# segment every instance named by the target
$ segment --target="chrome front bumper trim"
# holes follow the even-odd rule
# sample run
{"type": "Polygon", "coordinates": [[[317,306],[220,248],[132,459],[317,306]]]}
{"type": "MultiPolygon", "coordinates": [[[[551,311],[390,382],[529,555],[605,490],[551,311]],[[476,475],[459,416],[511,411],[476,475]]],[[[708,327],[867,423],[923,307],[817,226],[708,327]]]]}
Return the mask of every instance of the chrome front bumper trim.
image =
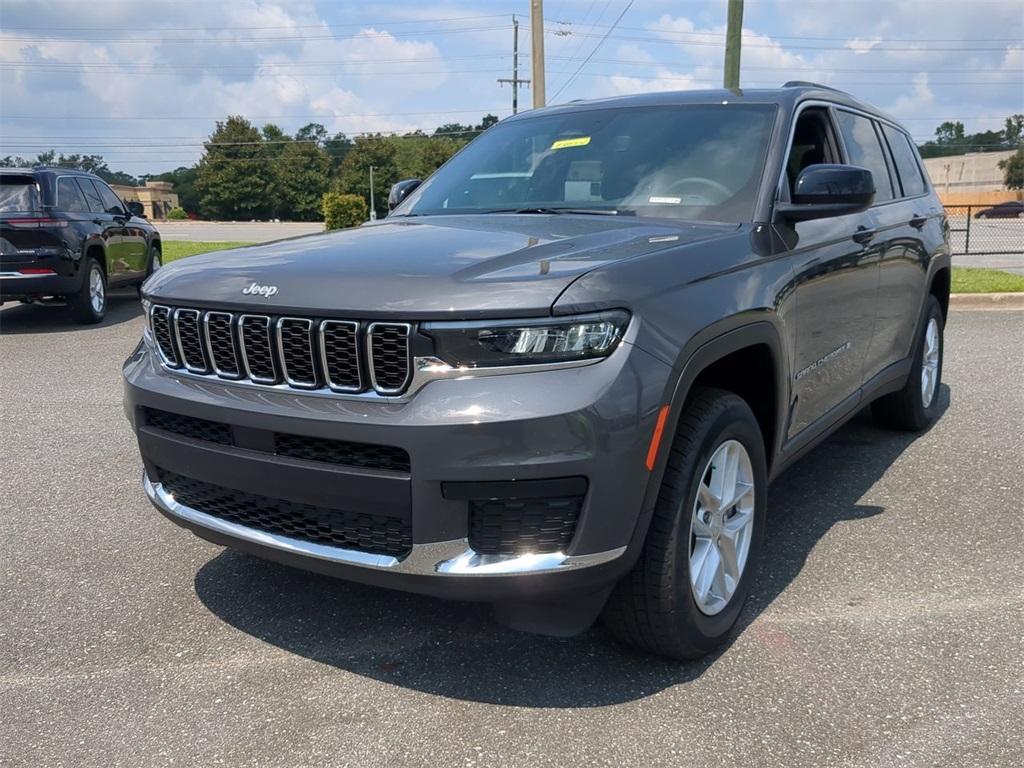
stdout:
{"type": "Polygon", "coordinates": [[[166,514],[217,533],[293,554],[340,564],[357,566],[403,574],[446,576],[484,576],[526,574],[573,570],[602,564],[620,557],[625,551],[625,546],[613,550],[581,555],[568,555],[560,552],[540,554],[512,555],[481,555],[470,548],[466,539],[420,544],[414,544],[410,553],[401,559],[385,555],[377,555],[360,551],[327,546],[261,531],[220,519],[180,503],[158,483],[154,483],[144,472],[144,489],[151,502],[166,514]]]}
{"type": "Polygon", "coordinates": [[[0,272],[0,279],[7,280],[16,280],[48,278],[60,277],[56,272],[48,273],[34,273],[24,274],[19,272],[9,271],[0,272]]]}

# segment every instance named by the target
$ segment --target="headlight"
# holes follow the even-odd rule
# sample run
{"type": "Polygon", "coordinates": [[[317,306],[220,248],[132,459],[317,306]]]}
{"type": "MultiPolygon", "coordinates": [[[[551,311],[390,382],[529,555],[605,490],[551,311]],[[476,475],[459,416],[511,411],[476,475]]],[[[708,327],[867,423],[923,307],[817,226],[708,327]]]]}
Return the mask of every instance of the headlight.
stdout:
{"type": "Polygon", "coordinates": [[[486,367],[567,362],[606,357],[615,349],[624,334],[630,315],[625,310],[613,310],[592,315],[538,320],[484,321],[473,323],[458,323],[440,322],[423,324],[420,329],[434,340],[436,356],[453,367],[486,367]]]}

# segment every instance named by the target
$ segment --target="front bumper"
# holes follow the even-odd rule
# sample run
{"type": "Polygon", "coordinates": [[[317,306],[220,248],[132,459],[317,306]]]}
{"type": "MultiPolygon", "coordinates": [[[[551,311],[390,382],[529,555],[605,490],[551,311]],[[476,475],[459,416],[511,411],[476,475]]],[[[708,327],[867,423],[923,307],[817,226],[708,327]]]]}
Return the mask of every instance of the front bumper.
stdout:
{"type": "Polygon", "coordinates": [[[669,367],[631,345],[623,344],[605,362],[575,369],[432,382],[406,402],[377,402],[325,397],[178,376],[163,369],[144,345],[125,364],[125,407],[136,432],[146,470],[145,493],[163,515],[207,540],[291,565],[351,580],[443,597],[501,603],[554,599],[571,593],[592,592],[616,582],[632,565],[631,553],[649,477],[644,459],[669,377],[669,367]],[[182,503],[159,482],[164,469],[217,485],[309,505],[394,514],[410,521],[412,546],[406,554],[392,555],[328,545],[254,528],[182,503]],[[558,478],[586,478],[587,490],[570,545],[555,553],[479,554],[469,545],[469,510],[466,499],[446,494],[446,486],[543,482],[558,478]],[[147,424],[143,410],[154,409],[225,423],[250,436],[270,432],[399,447],[410,455],[408,473],[332,466],[168,434],[147,424]]]}

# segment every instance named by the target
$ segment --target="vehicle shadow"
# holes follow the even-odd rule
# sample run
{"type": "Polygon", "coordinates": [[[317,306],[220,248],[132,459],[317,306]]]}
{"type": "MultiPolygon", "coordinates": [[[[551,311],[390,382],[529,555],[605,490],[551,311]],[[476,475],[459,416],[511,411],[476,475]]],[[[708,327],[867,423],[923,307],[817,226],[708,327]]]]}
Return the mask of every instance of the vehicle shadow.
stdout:
{"type": "MultiPolygon", "coordinates": [[[[504,705],[556,708],[596,707],[632,701],[700,677],[728,647],[698,662],[677,663],[646,656],[616,642],[598,625],[575,639],[555,639],[514,632],[494,623],[487,606],[446,601],[334,580],[226,550],[203,565],[195,577],[195,590],[205,606],[228,624],[287,651],[353,673],[418,691],[457,699],[504,705]]],[[[879,429],[862,413],[776,481],[769,492],[770,516],[765,556],[756,585],[732,639],[745,630],[798,575],[814,546],[837,523],[856,521],[886,513],[883,507],[859,504],[860,499],[914,440],[916,435],[879,429]]],[[[770,632],[752,640],[770,645],[780,641],[770,632]]],[[[943,411],[949,406],[949,388],[943,385],[941,394],[943,411]]]]}
{"type": "Polygon", "coordinates": [[[49,306],[37,304],[15,305],[0,310],[0,334],[38,334],[75,332],[117,325],[135,319],[143,314],[140,300],[136,288],[117,288],[109,290],[107,312],[102,322],[95,325],[85,325],[77,323],[70,318],[66,308],[58,306],[49,306]]]}

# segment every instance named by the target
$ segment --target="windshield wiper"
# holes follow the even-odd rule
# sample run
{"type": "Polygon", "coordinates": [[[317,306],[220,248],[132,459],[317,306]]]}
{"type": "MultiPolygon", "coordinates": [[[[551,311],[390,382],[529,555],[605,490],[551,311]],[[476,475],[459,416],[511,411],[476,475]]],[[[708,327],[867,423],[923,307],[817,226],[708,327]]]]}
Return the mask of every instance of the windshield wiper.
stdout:
{"type": "Polygon", "coordinates": [[[569,214],[592,215],[607,215],[611,216],[618,215],[620,211],[613,209],[555,207],[535,206],[529,207],[502,209],[495,209],[486,211],[486,213],[534,214],[569,214]]]}

